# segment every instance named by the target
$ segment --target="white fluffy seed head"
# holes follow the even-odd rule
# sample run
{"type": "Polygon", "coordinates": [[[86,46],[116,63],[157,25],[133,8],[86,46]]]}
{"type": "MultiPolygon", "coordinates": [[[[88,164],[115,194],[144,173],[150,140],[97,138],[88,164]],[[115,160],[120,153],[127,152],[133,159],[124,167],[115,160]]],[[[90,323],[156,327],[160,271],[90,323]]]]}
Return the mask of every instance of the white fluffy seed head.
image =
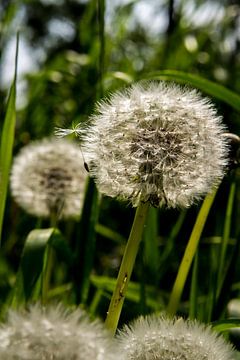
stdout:
{"type": "Polygon", "coordinates": [[[144,85],[140,84],[134,85],[125,91],[116,93],[106,102],[101,102],[98,106],[98,114],[91,118],[91,125],[85,138],[83,148],[86,161],[100,191],[106,195],[130,201],[136,207],[140,201],[149,201],[155,206],[165,205],[169,207],[187,207],[207,193],[222,179],[227,161],[227,147],[226,140],[222,135],[225,130],[215,109],[208,99],[202,98],[197,91],[166,84],[162,82],[158,83],[151,82],[144,85]]]}
{"type": "Polygon", "coordinates": [[[141,317],[134,322],[130,326],[126,326],[119,334],[117,338],[118,342],[118,349],[119,359],[124,360],[234,360],[234,351],[231,345],[226,342],[223,337],[219,336],[209,327],[194,321],[179,319],[169,319],[162,317],[150,316],[145,318],[141,317]]]}
{"type": "Polygon", "coordinates": [[[11,176],[11,186],[12,194],[18,204],[29,213],[41,217],[49,217],[53,212],[63,218],[79,217],[83,202],[85,182],[87,173],[83,165],[83,159],[81,149],[75,144],[64,139],[56,139],[52,138],[34,142],[24,147],[18,156],[16,156],[13,164],[11,176]]]}
{"type": "Polygon", "coordinates": [[[112,340],[104,328],[102,324],[98,321],[91,322],[85,313],[81,310],[76,310],[71,313],[67,313],[62,306],[54,307],[49,307],[44,310],[37,306],[33,306],[28,313],[22,313],[14,311],[9,313],[8,320],[5,324],[0,325],[0,359],[5,360],[101,360],[113,360],[111,348],[112,346],[112,340]]]}

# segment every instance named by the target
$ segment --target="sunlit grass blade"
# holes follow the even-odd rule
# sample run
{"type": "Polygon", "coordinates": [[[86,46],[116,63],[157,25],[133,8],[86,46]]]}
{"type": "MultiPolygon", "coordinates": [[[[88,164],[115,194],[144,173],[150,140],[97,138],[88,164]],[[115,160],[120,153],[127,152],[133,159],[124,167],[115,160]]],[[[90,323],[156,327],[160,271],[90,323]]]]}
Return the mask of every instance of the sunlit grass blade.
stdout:
{"type": "Polygon", "coordinates": [[[206,79],[197,75],[189,74],[184,72],[173,70],[163,70],[143,75],[143,78],[147,79],[158,80],[170,80],[184,84],[189,84],[199,89],[205,93],[218,99],[232,106],[235,110],[240,111],[240,96],[234,92],[221,85],[214,82],[206,79]]]}
{"type": "Polygon", "coordinates": [[[216,192],[216,188],[212,193],[208,194],[205,199],[198,214],[197,219],[186,247],[185,252],[178,271],[176,279],[174,283],[172,291],[170,296],[169,303],[167,308],[167,312],[171,315],[175,315],[177,310],[186,281],[191,265],[199,243],[202,232],[212,205],[215,198],[216,192]]]}
{"type": "Polygon", "coordinates": [[[48,248],[51,247],[62,257],[64,253],[65,260],[69,265],[72,261],[72,255],[70,249],[58,230],[54,228],[50,228],[48,229],[39,229],[31,231],[28,236],[25,243],[14,287],[11,296],[10,303],[12,307],[15,307],[30,300],[34,296],[40,300],[41,292],[41,282],[39,283],[40,276],[42,276],[41,280],[44,284],[44,276],[46,265],[48,260],[47,258],[48,248]]]}
{"type": "Polygon", "coordinates": [[[16,93],[17,71],[18,54],[19,42],[19,34],[17,34],[16,44],[15,67],[14,79],[12,84],[10,90],[7,103],[5,119],[4,120],[1,138],[0,151],[0,241],[1,243],[2,230],[5,207],[7,195],[9,176],[10,169],[11,165],[13,148],[15,132],[16,114],[16,93]]]}
{"type": "Polygon", "coordinates": [[[222,320],[214,322],[211,324],[214,330],[218,332],[222,332],[230,330],[230,329],[239,327],[240,329],[240,319],[225,319],[227,320],[222,320]]]}

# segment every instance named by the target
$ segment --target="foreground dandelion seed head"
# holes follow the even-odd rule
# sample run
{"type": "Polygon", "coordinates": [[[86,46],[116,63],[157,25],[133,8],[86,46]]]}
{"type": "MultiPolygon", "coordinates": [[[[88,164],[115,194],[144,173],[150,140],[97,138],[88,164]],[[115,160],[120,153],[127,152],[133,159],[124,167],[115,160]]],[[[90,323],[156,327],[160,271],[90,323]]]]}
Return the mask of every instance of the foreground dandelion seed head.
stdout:
{"type": "Polygon", "coordinates": [[[169,319],[161,317],[150,316],[145,318],[141,317],[135,321],[131,326],[126,326],[118,336],[118,351],[120,360],[234,360],[234,350],[223,338],[212,331],[211,328],[194,321],[185,321],[182,319],[169,319]]]}
{"type": "Polygon", "coordinates": [[[150,201],[154,206],[181,207],[189,206],[211,190],[222,179],[227,161],[227,149],[226,140],[222,135],[225,130],[213,106],[208,99],[203,98],[194,90],[183,89],[175,85],[167,85],[163,83],[151,83],[143,85],[137,84],[125,91],[116,93],[106,102],[101,102],[98,107],[98,114],[91,118],[92,125],[88,130],[83,147],[86,161],[100,191],[106,195],[130,201],[136,207],[140,201],[150,201]]]}
{"type": "Polygon", "coordinates": [[[11,176],[11,188],[13,196],[18,204],[29,213],[37,216],[48,217],[54,212],[64,218],[75,217],[79,216],[83,201],[85,181],[87,174],[83,164],[83,160],[80,148],[73,143],[63,139],[62,140],[52,138],[35,142],[24,147],[14,161],[11,176]]]}
{"type": "Polygon", "coordinates": [[[0,359],[9,360],[50,360],[54,359],[59,360],[108,360],[113,359],[111,350],[112,340],[101,323],[97,321],[91,322],[83,311],[77,309],[71,313],[67,313],[62,307],[49,307],[44,310],[37,306],[30,308],[30,312],[26,313],[10,312],[8,320],[5,324],[0,325],[0,359]]]}

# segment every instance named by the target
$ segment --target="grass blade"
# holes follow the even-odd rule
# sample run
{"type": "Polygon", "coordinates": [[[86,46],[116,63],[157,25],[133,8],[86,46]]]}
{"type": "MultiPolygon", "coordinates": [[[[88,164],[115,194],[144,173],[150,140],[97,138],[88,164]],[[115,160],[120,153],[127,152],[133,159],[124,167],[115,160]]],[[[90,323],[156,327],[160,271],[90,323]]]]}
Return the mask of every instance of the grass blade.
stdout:
{"type": "Polygon", "coordinates": [[[240,96],[223,86],[214,82],[199,76],[179,71],[173,70],[165,70],[156,72],[146,74],[143,78],[155,80],[170,80],[185,84],[189,84],[199,89],[205,93],[218,99],[228,104],[236,110],[240,112],[240,96]]]}
{"type": "Polygon", "coordinates": [[[171,293],[167,311],[171,315],[175,315],[177,310],[189,271],[200,240],[201,235],[208,216],[210,210],[216,195],[217,189],[215,189],[212,193],[208,194],[205,198],[198,215],[197,219],[186,247],[184,255],[180,265],[176,279],[171,293]]]}
{"type": "Polygon", "coordinates": [[[221,332],[226,331],[230,329],[240,327],[240,319],[225,319],[227,320],[223,320],[217,321],[212,323],[212,326],[215,331],[221,332]]]}
{"type": "Polygon", "coordinates": [[[46,256],[48,252],[49,247],[53,248],[62,258],[63,252],[65,255],[65,261],[70,264],[72,260],[72,255],[70,249],[58,230],[54,228],[49,228],[47,229],[36,229],[30,232],[26,240],[21,259],[17,275],[10,302],[11,306],[15,307],[30,300],[33,296],[40,297],[41,283],[39,284],[40,276],[45,274],[47,260],[46,256]]]}
{"type": "Polygon", "coordinates": [[[0,208],[0,241],[1,243],[2,230],[4,214],[7,195],[10,167],[11,167],[12,155],[14,140],[15,131],[16,115],[16,92],[17,70],[18,55],[19,41],[19,34],[17,34],[16,46],[15,67],[14,79],[10,89],[9,97],[8,98],[6,111],[1,138],[0,153],[0,208]]]}
{"type": "Polygon", "coordinates": [[[236,188],[236,184],[237,183],[233,182],[231,184],[229,196],[227,206],[225,220],[224,226],[223,235],[220,251],[220,255],[218,271],[217,278],[217,297],[218,297],[221,291],[221,287],[223,282],[225,266],[225,261],[227,250],[227,248],[230,236],[231,226],[233,208],[235,196],[236,188]]]}

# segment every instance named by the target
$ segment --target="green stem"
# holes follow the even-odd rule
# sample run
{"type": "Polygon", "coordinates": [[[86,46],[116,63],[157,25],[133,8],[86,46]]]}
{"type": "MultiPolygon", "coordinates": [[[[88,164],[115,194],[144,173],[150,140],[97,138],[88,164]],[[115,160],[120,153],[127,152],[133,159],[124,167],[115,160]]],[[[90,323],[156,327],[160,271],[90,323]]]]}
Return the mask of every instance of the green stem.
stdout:
{"type": "Polygon", "coordinates": [[[131,276],[137,253],[142,236],[143,231],[146,218],[149,206],[148,202],[144,203],[140,203],[136,211],[134,220],[125,251],[122,261],[118,276],[116,285],[110,304],[105,324],[108,329],[114,334],[117,328],[123,304],[129,281],[131,276]]]}
{"type": "Polygon", "coordinates": [[[178,272],[172,291],[170,297],[169,303],[167,308],[167,312],[171,315],[174,316],[177,310],[181,297],[184,288],[188,273],[198,246],[199,241],[205,224],[210,210],[214,200],[217,190],[217,189],[211,193],[207,195],[202,205],[200,210],[195,224],[190,237],[181,263],[178,272]]]}

